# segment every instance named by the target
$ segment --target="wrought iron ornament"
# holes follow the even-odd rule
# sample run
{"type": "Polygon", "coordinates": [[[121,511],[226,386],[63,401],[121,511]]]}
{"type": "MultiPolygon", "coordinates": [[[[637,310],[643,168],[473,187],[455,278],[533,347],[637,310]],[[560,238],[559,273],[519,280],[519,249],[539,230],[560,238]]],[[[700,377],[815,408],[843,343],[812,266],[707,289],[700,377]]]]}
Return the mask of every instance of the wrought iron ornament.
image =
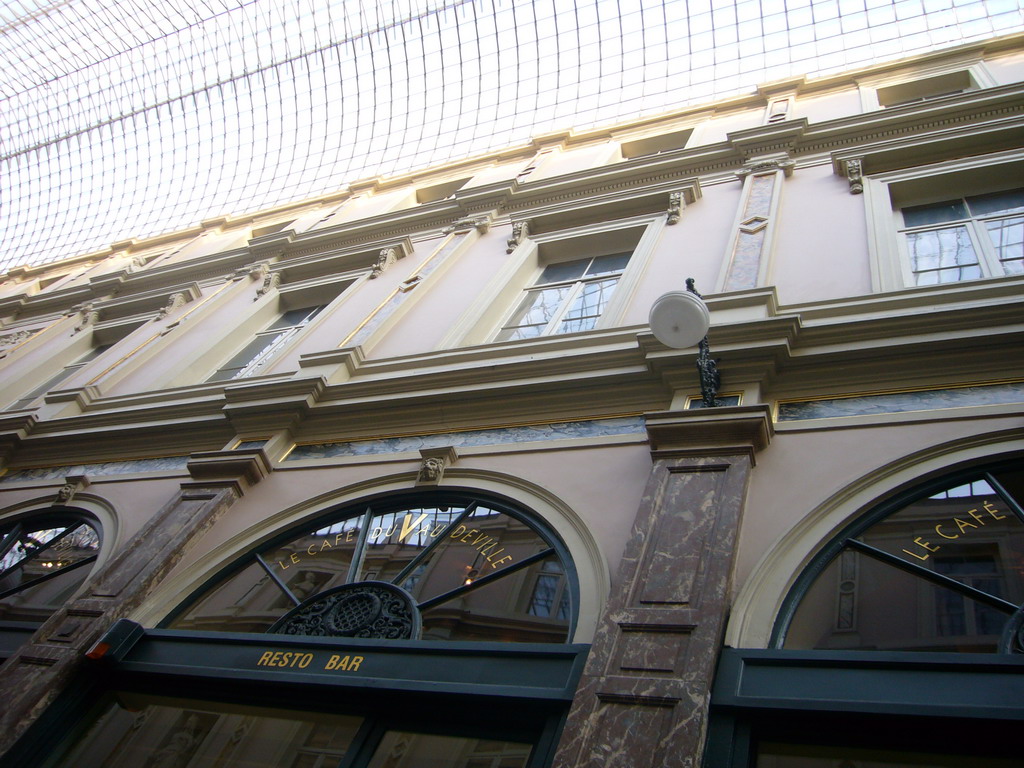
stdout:
{"type": "MultiPolygon", "coordinates": [[[[696,363],[698,368],[703,405],[706,408],[721,406],[723,403],[716,398],[720,384],[720,373],[717,368],[717,361],[710,356],[708,337],[706,334],[698,344],[698,355],[696,363]]],[[[686,278],[686,284],[687,290],[702,299],[701,295],[695,290],[695,282],[693,278],[686,278]]]]}
{"type": "Polygon", "coordinates": [[[307,600],[286,614],[269,629],[270,633],[308,636],[349,637],[384,639],[419,639],[421,632],[421,618],[414,599],[407,591],[393,584],[377,581],[366,581],[341,586],[322,592],[307,600]]]}

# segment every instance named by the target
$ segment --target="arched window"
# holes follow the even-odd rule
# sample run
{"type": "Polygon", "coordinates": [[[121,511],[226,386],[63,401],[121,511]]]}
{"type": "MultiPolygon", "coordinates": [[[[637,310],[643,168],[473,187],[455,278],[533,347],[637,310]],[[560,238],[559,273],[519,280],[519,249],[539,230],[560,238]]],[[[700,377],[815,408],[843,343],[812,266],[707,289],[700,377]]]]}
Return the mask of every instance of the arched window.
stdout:
{"type": "Polygon", "coordinates": [[[88,576],[98,556],[101,542],[101,530],[97,522],[81,513],[69,510],[56,510],[7,520],[0,524],[0,659],[5,658],[24,641],[75,592],[88,576]]]}
{"type": "Polygon", "coordinates": [[[90,662],[106,672],[92,677],[96,689],[82,698],[82,727],[60,744],[26,742],[25,755],[53,753],[47,765],[216,765],[225,768],[344,766],[351,768],[422,766],[537,768],[549,764],[588,649],[571,643],[579,602],[576,572],[560,539],[528,511],[498,497],[475,492],[429,491],[394,495],[346,505],[282,532],[233,561],[193,594],[156,630],[122,618],[89,652],[90,662]]]}
{"type": "Polygon", "coordinates": [[[892,768],[914,765],[1001,768],[1020,765],[1018,730],[1024,685],[1021,626],[1024,583],[1024,465],[1018,460],[947,473],[887,500],[849,524],[824,547],[798,577],[778,614],[770,648],[725,648],[722,653],[711,703],[712,721],[704,768],[807,768],[811,766],[867,765],[892,768]]]}
{"type": "Polygon", "coordinates": [[[567,642],[573,633],[578,597],[574,570],[559,540],[539,522],[509,503],[472,494],[447,492],[395,497],[344,507],[319,520],[293,528],[234,562],[191,598],[163,626],[175,629],[376,638],[524,642],[567,642]]]}
{"type": "Polygon", "coordinates": [[[825,548],[801,576],[783,607],[776,629],[773,646],[787,649],[988,652],[1024,650],[1019,635],[1024,597],[1024,471],[1017,465],[996,466],[943,477],[890,501],[848,527],[825,548]]]}

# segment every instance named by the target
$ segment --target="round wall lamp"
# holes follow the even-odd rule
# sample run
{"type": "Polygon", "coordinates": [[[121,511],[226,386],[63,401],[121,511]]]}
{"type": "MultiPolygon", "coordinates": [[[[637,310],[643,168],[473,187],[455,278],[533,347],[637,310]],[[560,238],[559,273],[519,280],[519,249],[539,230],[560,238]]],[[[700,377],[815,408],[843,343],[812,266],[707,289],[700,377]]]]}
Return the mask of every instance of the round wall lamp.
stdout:
{"type": "Polygon", "coordinates": [[[649,317],[649,325],[654,336],[661,344],[674,349],[682,349],[694,346],[698,347],[697,365],[701,388],[703,407],[708,408],[723,405],[716,397],[720,384],[720,376],[717,366],[717,361],[711,358],[707,336],[710,326],[710,311],[695,287],[693,278],[687,278],[686,283],[687,291],[671,291],[660,296],[652,306],[649,317]]]}
{"type": "Polygon", "coordinates": [[[650,328],[656,339],[665,346],[676,349],[682,349],[697,345],[710,329],[710,313],[706,304],[696,293],[688,291],[670,291],[659,297],[652,306],[649,318],[650,328]]]}

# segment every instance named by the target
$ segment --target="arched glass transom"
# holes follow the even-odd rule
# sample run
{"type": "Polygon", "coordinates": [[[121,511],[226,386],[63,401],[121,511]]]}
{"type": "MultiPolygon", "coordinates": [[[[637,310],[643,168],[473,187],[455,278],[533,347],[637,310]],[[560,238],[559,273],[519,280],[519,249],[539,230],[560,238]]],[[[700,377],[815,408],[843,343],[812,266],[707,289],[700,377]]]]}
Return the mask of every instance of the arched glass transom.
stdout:
{"type": "Polygon", "coordinates": [[[192,597],[163,624],[174,629],[408,639],[525,642],[568,642],[574,628],[577,600],[576,575],[560,541],[540,523],[509,503],[465,493],[450,492],[389,498],[343,508],[318,521],[292,529],[237,560],[192,597]]]}
{"type": "Polygon", "coordinates": [[[828,546],[804,572],[787,599],[776,627],[774,646],[790,649],[987,652],[1021,652],[1024,648],[1024,511],[1024,469],[1019,462],[949,475],[884,504],[850,526],[828,546]]]}
{"type": "Polygon", "coordinates": [[[98,523],[80,514],[70,511],[55,511],[7,521],[0,526],[0,659],[18,646],[69,598],[73,595],[89,574],[99,554],[101,537],[98,523]]]}

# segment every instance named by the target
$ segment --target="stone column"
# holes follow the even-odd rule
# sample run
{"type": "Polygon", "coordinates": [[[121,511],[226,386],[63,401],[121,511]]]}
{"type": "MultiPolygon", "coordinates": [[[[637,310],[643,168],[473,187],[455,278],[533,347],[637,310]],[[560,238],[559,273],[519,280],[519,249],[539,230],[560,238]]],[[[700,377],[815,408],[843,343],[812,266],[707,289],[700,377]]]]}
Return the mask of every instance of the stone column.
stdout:
{"type": "Polygon", "coordinates": [[[15,742],[73,680],[82,664],[86,652],[116,620],[126,616],[143,602],[151,590],[177,564],[191,545],[251,486],[267,475],[270,465],[261,450],[194,453],[188,464],[191,480],[182,483],[180,492],[144,525],[142,529],[101,570],[90,578],[86,591],[56,612],[0,669],[0,760],[15,742]]]}
{"type": "Polygon", "coordinates": [[[556,768],[606,768],[695,767],[701,763],[711,685],[729,608],[733,563],[749,473],[757,450],[767,445],[771,435],[771,421],[767,406],[724,407],[648,415],[647,422],[654,462],[619,569],[617,584],[602,617],[555,759],[556,768]]]}

